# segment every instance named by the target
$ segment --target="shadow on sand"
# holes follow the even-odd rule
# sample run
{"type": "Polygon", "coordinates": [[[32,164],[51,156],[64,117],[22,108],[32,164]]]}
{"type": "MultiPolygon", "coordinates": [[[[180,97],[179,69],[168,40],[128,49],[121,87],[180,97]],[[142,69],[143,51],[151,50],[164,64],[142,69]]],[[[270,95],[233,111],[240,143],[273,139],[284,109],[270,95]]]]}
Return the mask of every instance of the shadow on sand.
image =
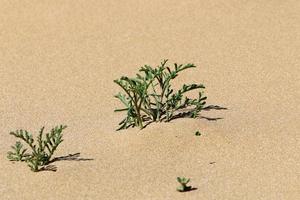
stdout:
{"type": "MultiPolygon", "coordinates": [[[[203,111],[218,110],[227,110],[227,108],[216,105],[210,105],[205,107],[204,106],[203,111]]],[[[190,118],[190,112],[181,112],[183,113],[179,113],[173,117],[170,121],[175,120],[173,119],[184,118],[190,118]]],[[[216,121],[224,118],[217,117],[213,118],[215,117],[207,117],[203,116],[200,114],[201,115],[197,118],[204,119],[205,119],[209,121],[216,121]]]]}
{"type": "MultiPolygon", "coordinates": [[[[208,105],[210,106],[205,106],[207,107],[203,108],[204,111],[217,110],[227,110],[229,109],[221,106],[215,105],[208,105]]],[[[209,121],[216,121],[224,118],[220,117],[210,117],[200,116],[201,119],[205,119],[209,121]]]]}
{"type": "Polygon", "coordinates": [[[80,157],[80,153],[76,153],[74,154],[70,154],[65,156],[57,157],[53,158],[48,164],[48,165],[42,167],[39,171],[53,171],[53,172],[57,171],[57,167],[54,165],[50,163],[52,163],[60,161],[91,161],[95,159],[89,158],[82,158],[80,157]]]}
{"type": "Polygon", "coordinates": [[[184,191],[178,191],[182,193],[193,191],[199,189],[195,187],[192,187],[184,191]]]}
{"type": "MultiPolygon", "coordinates": [[[[187,109],[187,110],[178,113],[172,117],[169,121],[172,121],[176,119],[183,118],[190,118],[191,111],[187,109]]],[[[228,108],[216,105],[210,105],[203,108],[203,111],[218,110],[228,110],[228,108]]],[[[220,117],[209,117],[203,116],[200,114],[201,115],[196,118],[205,119],[209,121],[216,121],[224,118],[220,117]]],[[[143,128],[145,128],[152,123],[154,122],[149,120],[152,120],[149,118],[145,118],[144,120],[146,123],[143,128]]],[[[164,116],[161,121],[162,121],[166,118],[164,116]]]]}

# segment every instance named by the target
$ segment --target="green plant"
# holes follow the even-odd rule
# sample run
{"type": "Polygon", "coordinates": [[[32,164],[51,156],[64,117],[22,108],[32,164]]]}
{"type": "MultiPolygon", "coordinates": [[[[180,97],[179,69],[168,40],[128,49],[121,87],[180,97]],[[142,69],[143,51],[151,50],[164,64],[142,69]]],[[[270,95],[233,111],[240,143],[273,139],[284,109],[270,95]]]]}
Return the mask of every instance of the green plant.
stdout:
{"type": "Polygon", "coordinates": [[[29,154],[25,154],[25,153],[27,150],[28,149],[23,149],[23,146],[21,142],[17,141],[15,145],[16,146],[11,146],[11,148],[15,151],[9,151],[7,156],[9,160],[14,161],[25,161],[25,158],[29,156],[29,154]]]}
{"type": "Polygon", "coordinates": [[[32,171],[36,172],[40,170],[43,166],[47,165],[51,162],[51,158],[57,148],[63,141],[63,136],[62,132],[67,126],[61,125],[51,129],[50,133],[46,133],[45,137],[43,137],[44,131],[44,127],[40,128],[39,134],[36,140],[37,142],[34,141],[32,134],[25,130],[18,130],[14,132],[10,132],[10,134],[20,139],[28,145],[32,151],[32,152],[28,154],[25,152],[28,150],[23,148],[23,144],[19,141],[16,142],[15,146],[12,146],[13,151],[9,151],[7,156],[9,160],[14,161],[25,161],[31,169],[32,171]]]}
{"type": "Polygon", "coordinates": [[[201,136],[201,133],[198,131],[196,131],[195,134],[197,136],[201,136]]]}
{"type": "Polygon", "coordinates": [[[177,177],[177,181],[181,184],[179,185],[181,186],[177,187],[177,191],[182,192],[190,191],[192,188],[192,186],[187,186],[187,184],[188,184],[190,180],[189,178],[181,177],[177,177]]]}
{"type": "Polygon", "coordinates": [[[122,102],[125,108],[115,110],[115,112],[126,112],[127,116],[119,123],[120,126],[118,130],[136,126],[142,129],[144,126],[143,122],[148,121],[152,122],[157,121],[166,121],[166,122],[179,117],[188,117],[195,118],[204,107],[206,98],[201,90],[205,88],[202,84],[184,84],[178,91],[174,91],[171,86],[171,81],[176,78],[181,71],[187,69],[197,67],[193,64],[179,65],[175,63],[173,69],[167,66],[167,60],[165,60],[156,68],[146,65],[139,70],[140,73],[136,74],[136,78],[130,78],[126,76],[122,76],[121,78],[113,81],[117,84],[124,90],[125,94],[119,93],[114,96],[122,102]],[[194,99],[183,96],[188,92],[199,88],[198,98],[194,99]]]}

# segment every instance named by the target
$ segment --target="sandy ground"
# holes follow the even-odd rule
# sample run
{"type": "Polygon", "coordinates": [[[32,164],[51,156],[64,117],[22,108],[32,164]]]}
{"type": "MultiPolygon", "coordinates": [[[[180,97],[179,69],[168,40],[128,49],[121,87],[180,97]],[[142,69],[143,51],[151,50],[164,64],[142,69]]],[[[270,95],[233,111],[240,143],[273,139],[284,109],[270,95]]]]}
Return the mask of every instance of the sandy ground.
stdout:
{"type": "Polygon", "coordinates": [[[240,0],[216,1],[198,1],[194,0],[176,1],[157,0],[147,1],[101,1],[97,0],[57,1],[26,0],[22,1],[0,0],[0,125],[1,129],[0,152],[0,200],[21,199],[63,199],[67,200],[88,199],[155,200],[206,199],[293,200],[300,199],[300,138],[299,134],[300,62],[300,4],[299,0],[247,1],[240,0]],[[191,83],[196,82],[205,84],[209,105],[218,105],[229,109],[204,111],[202,117],[223,118],[218,120],[194,119],[178,119],[170,123],[152,124],[143,130],[133,129],[116,132],[116,125],[123,116],[112,112],[120,103],[112,96],[121,90],[111,81],[123,75],[133,76],[139,67],[145,64],[156,65],[166,58],[173,62],[184,63],[193,62],[199,67],[183,73],[178,79],[178,83],[191,83]],[[22,128],[34,132],[44,125],[48,128],[61,123],[69,125],[64,136],[65,140],[54,156],[61,156],[81,152],[81,158],[94,159],[86,161],[56,161],[57,172],[44,171],[33,174],[27,166],[21,163],[14,164],[6,159],[6,153],[15,140],[8,132],[22,128]],[[186,193],[176,192],[177,176],[191,177],[191,185],[199,189],[186,193]],[[196,129],[204,133],[199,137],[193,136],[196,129]]]}

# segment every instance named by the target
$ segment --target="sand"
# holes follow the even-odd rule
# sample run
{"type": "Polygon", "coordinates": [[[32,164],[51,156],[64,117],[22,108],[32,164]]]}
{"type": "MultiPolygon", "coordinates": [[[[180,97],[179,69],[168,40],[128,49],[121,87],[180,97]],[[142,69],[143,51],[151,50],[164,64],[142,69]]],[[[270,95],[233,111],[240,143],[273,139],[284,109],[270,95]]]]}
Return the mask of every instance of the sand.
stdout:
{"type": "Polygon", "coordinates": [[[29,0],[19,1],[1,0],[0,5],[0,123],[1,130],[0,151],[0,200],[21,199],[62,199],[66,200],[89,199],[156,200],[203,199],[238,200],[245,199],[274,200],[300,200],[300,139],[299,135],[300,61],[300,1],[272,1],[201,1],[191,0],[179,1],[163,0],[141,1],[83,1],[52,1],[29,0]],[[112,96],[120,90],[113,80],[123,75],[133,76],[139,67],[145,64],[156,65],[166,58],[172,63],[194,63],[199,67],[182,73],[175,84],[200,82],[206,86],[207,104],[224,107],[228,110],[217,110],[203,111],[200,119],[178,119],[168,123],[155,123],[142,130],[130,129],[119,132],[114,131],[123,116],[112,111],[121,104],[112,96]],[[60,161],[53,163],[57,168],[57,172],[45,171],[33,174],[24,163],[11,163],[6,158],[6,153],[16,139],[7,133],[22,128],[35,133],[44,125],[48,129],[59,124],[69,125],[64,134],[65,139],[54,156],[63,156],[80,152],[80,158],[93,160],[71,161],[60,161]],[[198,189],[185,193],[176,192],[177,176],[191,177],[191,185],[198,189]],[[199,129],[203,134],[199,138],[193,135],[199,129]],[[208,120],[204,118],[221,118],[217,120],[208,120]]]}

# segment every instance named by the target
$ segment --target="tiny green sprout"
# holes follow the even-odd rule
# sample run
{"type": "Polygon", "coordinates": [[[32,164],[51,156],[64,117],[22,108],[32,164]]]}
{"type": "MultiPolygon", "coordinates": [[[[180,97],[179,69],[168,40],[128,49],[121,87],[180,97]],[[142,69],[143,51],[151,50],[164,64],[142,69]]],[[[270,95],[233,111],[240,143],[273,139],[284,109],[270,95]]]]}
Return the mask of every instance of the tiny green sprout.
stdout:
{"type": "Polygon", "coordinates": [[[177,177],[177,181],[181,184],[178,188],[177,186],[177,191],[182,192],[190,191],[192,188],[192,186],[187,186],[187,184],[188,184],[190,180],[189,178],[181,177],[177,177]]]}
{"type": "Polygon", "coordinates": [[[198,131],[196,131],[195,134],[197,136],[201,136],[201,133],[198,131]]]}

